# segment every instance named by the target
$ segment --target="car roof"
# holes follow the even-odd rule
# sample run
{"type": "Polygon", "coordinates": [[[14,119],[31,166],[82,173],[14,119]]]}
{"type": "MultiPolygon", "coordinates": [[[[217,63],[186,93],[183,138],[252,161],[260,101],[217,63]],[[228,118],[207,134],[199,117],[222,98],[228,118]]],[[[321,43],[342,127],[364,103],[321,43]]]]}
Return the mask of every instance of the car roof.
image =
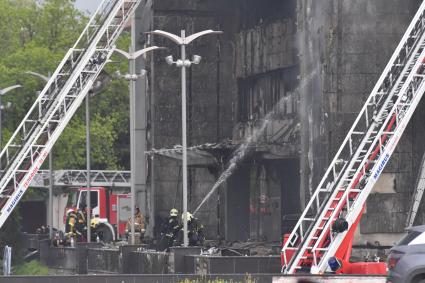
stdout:
{"type": "Polygon", "coordinates": [[[425,225],[421,225],[419,226],[415,226],[408,229],[408,231],[424,232],[425,232],[425,225]]]}

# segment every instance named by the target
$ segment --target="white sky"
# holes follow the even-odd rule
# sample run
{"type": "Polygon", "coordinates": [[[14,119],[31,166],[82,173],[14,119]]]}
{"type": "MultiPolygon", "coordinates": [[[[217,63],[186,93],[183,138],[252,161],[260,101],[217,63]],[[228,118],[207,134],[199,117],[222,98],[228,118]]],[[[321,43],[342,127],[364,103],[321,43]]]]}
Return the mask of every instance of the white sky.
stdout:
{"type": "Polygon", "coordinates": [[[84,11],[94,12],[102,0],[76,0],[76,4],[75,2],[76,7],[84,11]]]}

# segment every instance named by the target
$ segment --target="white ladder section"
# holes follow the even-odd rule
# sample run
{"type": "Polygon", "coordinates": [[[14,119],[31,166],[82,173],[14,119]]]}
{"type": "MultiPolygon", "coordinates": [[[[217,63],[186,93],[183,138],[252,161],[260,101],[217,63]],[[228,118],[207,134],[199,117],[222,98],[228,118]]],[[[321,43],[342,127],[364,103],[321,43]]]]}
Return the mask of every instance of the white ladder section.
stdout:
{"type": "Polygon", "coordinates": [[[115,43],[127,22],[142,0],[103,0],[75,44],[68,52],[35,102],[0,154],[0,162],[3,169],[0,180],[0,229],[23,195],[47,156],[52,147],[91,88],[94,82],[113,52],[115,43]]]}
{"type": "Polygon", "coordinates": [[[425,90],[424,77],[424,61],[425,26],[425,1],[421,6],[359,114],[353,125],[306,207],[299,220],[282,249],[283,273],[292,274],[300,270],[307,270],[313,273],[324,273],[328,267],[328,259],[334,255],[343,242],[348,231],[340,233],[332,233],[332,224],[338,217],[344,217],[348,223],[350,227],[361,214],[367,198],[391,156],[425,90]]]}
{"type": "Polygon", "coordinates": [[[416,181],[414,194],[411,203],[409,212],[406,221],[406,228],[409,228],[413,226],[423,195],[425,188],[425,152],[422,158],[422,159],[418,176],[416,181]]]}
{"type": "MultiPolygon", "coordinates": [[[[95,187],[130,188],[131,171],[118,171],[96,170],[91,170],[90,178],[91,186],[95,187]]],[[[87,185],[87,170],[57,170],[53,172],[53,183],[54,187],[82,187],[87,185]]],[[[50,175],[48,170],[39,170],[35,177],[32,180],[30,187],[47,188],[49,187],[49,179],[50,175]]]]}

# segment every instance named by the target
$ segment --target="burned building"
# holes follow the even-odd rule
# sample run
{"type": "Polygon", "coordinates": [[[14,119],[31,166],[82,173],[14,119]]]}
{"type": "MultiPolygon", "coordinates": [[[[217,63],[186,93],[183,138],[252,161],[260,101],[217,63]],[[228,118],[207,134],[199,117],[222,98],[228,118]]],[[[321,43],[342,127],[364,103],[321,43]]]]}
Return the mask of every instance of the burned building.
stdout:
{"type": "MultiPolygon", "coordinates": [[[[227,168],[232,167],[232,173],[198,212],[197,216],[206,225],[209,239],[280,241],[282,234],[290,231],[302,209],[335,154],[412,18],[420,1],[372,0],[345,1],[337,0],[213,0],[155,0],[147,4],[139,14],[140,21],[145,21],[144,31],[158,29],[178,34],[183,29],[189,34],[208,29],[223,30],[223,34],[203,37],[188,46],[188,55],[202,55],[202,63],[189,68],[187,87],[189,166],[188,190],[189,194],[189,210],[193,211],[227,168]],[[238,166],[231,166],[236,159],[238,166]]],[[[179,69],[166,64],[162,57],[171,54],[178,59],[179,49],[170,40],[139,33],[140,44],[148,43],[169,47],[168,53],[149,59],[146,66],[150,73],[146,104],[148,112],[147,133],[149,174],[146,176],[150,218],[158,225],[172,207],[182,209],[181,151],[172,147],[181,143],[181,102],[179,69]]],[[[403,231],[411,197],[424,148],[422,141],[425,133],[423,104],[420,106],[368,201],[360,228],[361,236],[356,242],[374,241],[376,234],[385,234],[381,244],[392,244],[403,231]]],[[[422,223],[424,213],[420,213],[417,222],[422,223]]]]}

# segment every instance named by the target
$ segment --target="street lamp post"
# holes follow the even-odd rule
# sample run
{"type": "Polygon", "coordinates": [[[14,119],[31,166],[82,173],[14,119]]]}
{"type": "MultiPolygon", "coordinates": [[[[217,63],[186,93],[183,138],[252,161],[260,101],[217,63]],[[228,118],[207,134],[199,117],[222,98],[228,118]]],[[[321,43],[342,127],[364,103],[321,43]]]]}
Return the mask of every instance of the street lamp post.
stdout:
{"type": "MultiPolygon", "coordinates": [[[[2,150],[2,137],[3,139],[2,130],[2,111],[3,107],[2,102],[2,96],[15,89],[22,87],[21,85],[15,85],[1,89],[0,90],[0,150],[2,150]]],[[[0,174],[2,169],[3,171],[2,165],[2,161],[0,157],[0,174]]]]}
{"type": "Polygon", "coordinates": [[[193,64],[199,64],[201,60],[200,56],[194,54],[192,61],[191,61],[186,58],[186,46],[199,37],[210,34],[221,34],[222,31],[205,30],[188,36],[185,35],[185,30],[181,30],[181,35],[180,37],[174,34],[160,30],[156,30],[148,33],[162,36],[169,39],[180,46],[181,52],[181,59],[174,61],[171,55],[166,57],[166,62],[170,65],[174,64],[181,69],[181,84],[182,106],[182,160],[183,162],[182,167],[183,183],[182,181],[183,189],[183,231],[184,235],[183,246],[188,247],[188,241],[187,204],[187,147],[186,124],[186,68],[190,67],[193,64]]]}
{"type": "Polygon", "coordinates": [[[131,187],[131,244],[135,244],[135,206],[136,202],[135,200],[136,196],[135,185],[135,177],[137,173],[135,163],[136,163],[135,156],[135,133],[134,135],[133,130],[135,123],[135,117],[136,107],[135,103],[136,93],[136,82],[139,77],[144,75],[144,71],[139,74],[136,73],[136,60],[142,55],[154,50],[163,49],[166,48],[155,46],[149,47],[136,51],[135,52],[135,47],[132,43],[129,53],[119,49],[115,49],[114,51],[125,57],[129,62],[129,73],[123,76],[127,80],[129,81],[130,97],[130,147],[131,187]]]}
{"type": "MultiPolygon", "coordinates": [[[[3,89],[0,89],[0,151],[2,147],[2,112],[1,114],[2,108],[2,96],[6,95],[9,92],[15,89],[22,87],[21,85],[12,85],[14,86],[7,87],[3,89]]],[[[1,161],[0,163],[0,168],[1,166],[1,161]]]]}

